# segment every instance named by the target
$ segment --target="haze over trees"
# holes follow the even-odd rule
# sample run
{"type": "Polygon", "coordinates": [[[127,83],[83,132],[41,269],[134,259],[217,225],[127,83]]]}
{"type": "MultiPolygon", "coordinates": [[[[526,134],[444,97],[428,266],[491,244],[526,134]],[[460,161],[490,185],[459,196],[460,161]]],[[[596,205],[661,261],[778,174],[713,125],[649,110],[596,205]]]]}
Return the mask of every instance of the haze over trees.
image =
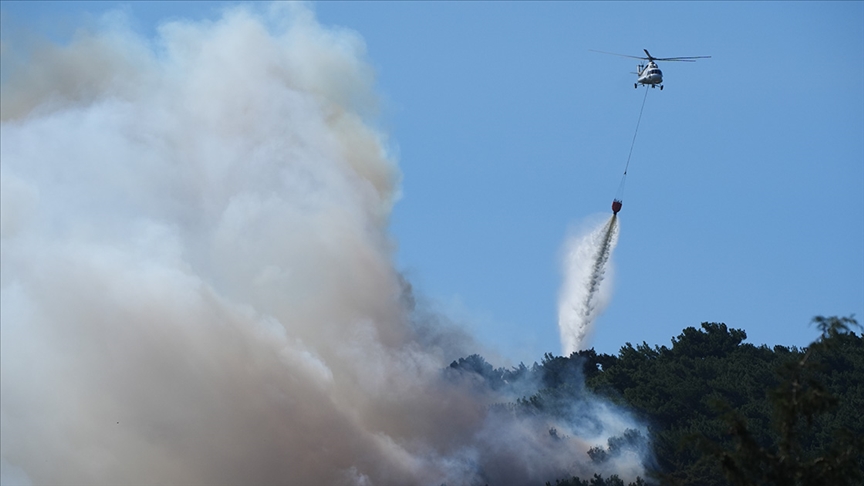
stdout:
{"type": "MultiPolygon", "coordinates": [[[[567,357],[546,354],[540,364],[496,369],[477,354],[451,363],[450,370],[480,375],[487,386],[498,389],[530,379],[539,382],[539,391],[502,406],[519,414],[547,414],[553,418],[570,412],[570,403],[584,399],[585,394],[597,395],[630,410],[647,426],[648,438],[635,429],[609,439],[607,447],[593,447],[586,453],[599,465],[613,456],[643,450],[648,478],[639,478],[629,484],[746,485],[854,485],[864,480],[864,339],[852,330],[860,325],[851,317],[816,317],[813,321],[822,335],[807,348],[745,344],[746,332],[717,323],[703,323],[700,328],[688,327],[672,341],[672,347],[624,344],[617,355],[599,354],[592,349],[576,352],[567,357]]],[[[591,478],[561,478],[548,485],[577,486],[626,485],[617,475],[595,475],[591,478]]]]}

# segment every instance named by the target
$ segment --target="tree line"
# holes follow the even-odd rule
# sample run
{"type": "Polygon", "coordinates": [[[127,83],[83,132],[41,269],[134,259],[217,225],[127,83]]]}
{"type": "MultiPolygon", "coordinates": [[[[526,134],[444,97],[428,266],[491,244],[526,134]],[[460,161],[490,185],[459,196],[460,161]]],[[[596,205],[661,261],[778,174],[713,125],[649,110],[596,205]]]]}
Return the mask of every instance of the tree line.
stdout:
{"type": "MultiPolygon", "coordinates": [[[[540,364],[496,369],[477,354],[452,362],[449,372],[479,374],[485,385],[498,390],[527,380],[538,383],[534,390],[512,403],[498,405],[516,413],[543,414],[567,419],[573,403],[585,399],[586,394],[596,395],[628,409],[647,427],[648,437],[629,429],[623,436],[610,438],[607,447],[588,450],[589,460],[600,463],[622,451],[646,448],[651,450],[644,477],[630,485],[657,484],[721,486],[736,485],[864,485],[864,340],[853,331],[860,326],[853,317],[818,317],[813,320],[821,336],[805,348],[745,344],[746,332],[718,323],[703,323],[700,328],[688,327],[672,341],[672,347],[624,344],[617,355],[596,353],[592,348],[561,357],[547,353],[540,364]]],[[[548,486],[626,486],[618,476],[586,478],[561,478],[548,482],[548,486]]]]}

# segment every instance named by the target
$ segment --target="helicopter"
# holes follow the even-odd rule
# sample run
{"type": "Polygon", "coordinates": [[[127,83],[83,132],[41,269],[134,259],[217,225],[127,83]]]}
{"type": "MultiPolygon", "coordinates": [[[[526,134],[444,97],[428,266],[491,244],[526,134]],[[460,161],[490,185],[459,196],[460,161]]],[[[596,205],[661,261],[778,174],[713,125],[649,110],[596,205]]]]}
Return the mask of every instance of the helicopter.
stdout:
{"type": "Polygon", "coordinates": [[[653,88],[659,86],[663,91],[663,79],[662,72],[657,65],[655,61],[668,61],[695,62],[696,59],[710,58],[712,56],[692,56],[682,57],[660,58],[653,57],[646,49],[643,49],[647,57],[625,55],[621,54],[592,50],[590,51],[601,53],[643,60],[648,60],[647,65],[640,63],[637,67],[637,72],[633,73],[637,75],[636,83],[634,83],[634,88],[638,88],[639,84],[649,85],[653,88]]]}

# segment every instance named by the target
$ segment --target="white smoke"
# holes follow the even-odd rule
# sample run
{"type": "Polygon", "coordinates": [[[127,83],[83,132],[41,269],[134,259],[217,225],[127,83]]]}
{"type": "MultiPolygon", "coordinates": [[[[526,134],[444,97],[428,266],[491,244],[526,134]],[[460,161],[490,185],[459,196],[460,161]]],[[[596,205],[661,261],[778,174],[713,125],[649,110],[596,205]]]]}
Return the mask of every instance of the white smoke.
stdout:
{"type": "MultiPolygon", "coordinates": [[[[371,124],[375,114],[374,75],[364,60],[364,42],[353,32],[321,28],[307,7],[275,6],[262,15],[245,8],[232,9],[216,22],[171,22],[161,26],[157,40],[150,42],[120,28],[78,34],[69,45],[48,47],[29,53],[28,62],[4,79],[0,109],[2,224],[0,295],[0,481],[4,484],[457,484],[541,482],[590,469],[586,449],[635,425],[618,412],[589,412],[601,428],[564,442],[549,443],[548,424],[539,420],[504,420],[488,408],[502,397],[441,373],[451,359],[468,354],[474,346],[466,335],[414,309],[410,287],[392,266],[394,245],[386,231],[400,176],[384,135],[371,124]]],[[[620,465],[631,477],[642,470],[638,461],[620,465]]],[[[574,435],[574,424],[560,423],[558,429],[574,435]]]]}
{"type": "Polygon", "coordinates": [[[605,309],[611,297],[611,280],[612,270],[609,258],[617,243],[619,228],[617,217],[614,216],[602,223],[568,237],[564,249],[563,271],[564,277],[559,297],[559,327],[563,355],[567,356],[584,348],[592,330],[592,325],[597,316],[605,309]]]}

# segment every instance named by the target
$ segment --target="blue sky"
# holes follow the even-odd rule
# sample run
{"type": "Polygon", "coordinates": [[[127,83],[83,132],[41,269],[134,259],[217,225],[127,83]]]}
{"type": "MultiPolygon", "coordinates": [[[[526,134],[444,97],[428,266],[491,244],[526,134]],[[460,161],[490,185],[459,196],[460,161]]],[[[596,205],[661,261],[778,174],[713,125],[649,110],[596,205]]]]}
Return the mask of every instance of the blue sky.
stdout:
{"type": "MultiPolygon", "coordinates": [[[[532,361],[560,349],[556,316],[561,247],[569,230],[608,216],[634,132],[643,91],[633,89],[635,60],[593,53],[593,49],[639,55],[644,47],[658,57],[711,55],[696,63],[661,63],[667,88],[649,92],[630,166],[618,245],[612,258],[615,267],[613,300],[597,322],[592,345],[600,352],[615,353],[624,342],[666,344],[685,327],[711,320],[746,330],[751,343],[806,345],[818,335],[808,323],[813,316],[864,314],[864,2],[527,3],[327,2],[312,5],[321,24],[354,30],[366,41],[368,61],[376,70],[383,103],[380,126],[389,133],[403,173],[402,196],[393,213],[392,234],[398,245],[397,263],[419,291],[472,330],[479,340],[515,361],[532,361]]],[[[224,3],[22,3],[2,2],[3,37],[42,34],[61,41],[111,8],[126,11],[135,30],[152,37],[160,20],[216,18],[224,3]]]]}

